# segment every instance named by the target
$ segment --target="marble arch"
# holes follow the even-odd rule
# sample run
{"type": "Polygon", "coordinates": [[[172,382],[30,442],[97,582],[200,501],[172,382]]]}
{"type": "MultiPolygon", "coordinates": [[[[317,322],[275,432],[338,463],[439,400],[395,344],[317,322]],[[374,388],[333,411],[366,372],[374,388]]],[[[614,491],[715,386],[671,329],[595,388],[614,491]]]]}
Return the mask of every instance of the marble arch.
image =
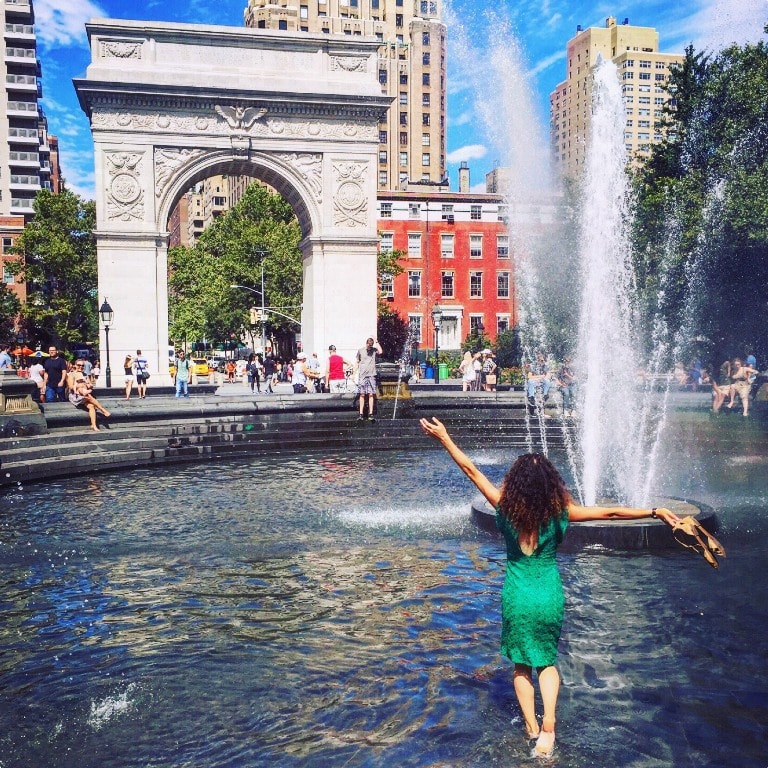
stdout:
{"type": "MultiPolygon", "coordinates": [[[[155,372],[167,375],[168,312],[167,285],[168,217],[177,199],[193,182],[219,172],[244,173],[259,178],[279,191],[293,207],[301,224],[304,279],[302,338],[305,349],[322,353],[331,342],[348,355],[376,331],[376,187],[379,118],[390,103],[378,86],[377,41],[373,38],[301,34],[241,28],[115,20],[94,20],[86,25],[92,57],[85,77],[74,81],[82,108],[89,117],[94,141],[99,301],[108,298],[116,317],[110,332],[110,354],[113,377],[125,354],[141,349],[155,372]]],[[[102,366],[106,365],[102,328],[102,366]]]]}

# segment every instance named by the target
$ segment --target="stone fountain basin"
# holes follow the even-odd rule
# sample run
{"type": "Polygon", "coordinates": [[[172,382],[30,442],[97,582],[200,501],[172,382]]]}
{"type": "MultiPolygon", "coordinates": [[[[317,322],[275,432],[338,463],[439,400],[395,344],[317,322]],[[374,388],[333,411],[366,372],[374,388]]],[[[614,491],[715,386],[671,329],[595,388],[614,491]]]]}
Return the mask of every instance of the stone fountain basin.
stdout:
{"type": "MultiPolygon", "coordinates": [[[[680,544],[675,541],[671,528],[661,521],[650,518],[644,518],[636,520],[594,521],[573,523],[569,525],[564,544],[564,549],[576,549],[588,546],[601,546],[607,549],[630,550],[679,548],[680,544]]],[[[666,507],[681,517],[694,516],[706,530],[714,533],[718,526],[716,514],[713,509],[700,503],[682,499],[668,497],[656,499],[653,503],[659,507],[666,507]]],[[[477,495],[471,500],[472,517],[478,525],[485,530],[498,533],[495,521],[495,511],[483,496],[477,495]]],[[[607,500],[602,503],[611,503],[607,500]]]]}

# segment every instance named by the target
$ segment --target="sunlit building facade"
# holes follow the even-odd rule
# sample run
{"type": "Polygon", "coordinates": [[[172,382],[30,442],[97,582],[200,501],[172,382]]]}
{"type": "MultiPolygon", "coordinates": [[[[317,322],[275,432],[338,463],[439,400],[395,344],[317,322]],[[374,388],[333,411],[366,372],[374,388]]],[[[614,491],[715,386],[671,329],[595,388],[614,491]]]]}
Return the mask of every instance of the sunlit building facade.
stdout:
{"type": "Polygon", "coordinates": [[[553,164],[563,177],[576,178],[584,164],[591,112],[592,88],[592,71],[600,55],[616,64],[621,82],[626,115],[624,139],[629,161],[638,162],[649,155],[652,145],[662,140],[662,112],[671,97],[665,88],[670,66],[681,61],[683,55],[658,52],[659,36],[655,28],[631,26],[627,18],[619,25],[614,17],[607,17],[605,27],[577,29],[577,34],[567,44],[567,78],[550,94],[550,123],[553,164]]]}

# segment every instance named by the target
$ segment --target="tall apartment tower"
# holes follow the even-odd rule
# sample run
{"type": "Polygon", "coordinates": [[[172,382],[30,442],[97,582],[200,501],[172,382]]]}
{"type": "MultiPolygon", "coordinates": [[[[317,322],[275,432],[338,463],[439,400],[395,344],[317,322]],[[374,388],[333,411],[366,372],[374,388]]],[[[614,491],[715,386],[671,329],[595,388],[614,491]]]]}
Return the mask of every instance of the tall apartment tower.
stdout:
{"type": "Polygon", "coordinates": [[[378,76],[383,93],[393,97],[393,103],[379,126],[378,189],[406,190],[411,183],[439,186],[446,176],[446,27],[441,21],[441,0],[250,0],[244,14],[247,27],[315,33],[375,36],[381,43],[378,60],[378,76]]]}
{"type": "Polygon", "coordinates": [[[575,179],[583,166],[590,120],[592,92],[592,71],[600,54],[616,64],[621,81],[626,113],[625,142],[629,161],[639,162],[649,154],[652,145],[662,139],[661,127],[662,109],[670,97],[663,87],[668,78],[670,65],[683,61],[681,54],[659,53],[658,48],[658,33],[654,28],[631,26],[627,18],[619,25],[614,17],[608,17],[604,28],[577,28],[577,35],[567,42],[567,79],[557,86],[550,96],[550,125],[553,162],[563,176],[575,179]]]}
{"type": "Polygon", "coordinates": [[[4,54],[0,68],[4,70],[4,97],[0,114],[0,215],[22,216],[27,220],[33,215],[33,198],[41,188],[51,189],[51,168],[46,119],[39,102],[42,96],[40,62],[37,58],[33,0],[5,0],[1,6],[4,19],[4,54]]]}

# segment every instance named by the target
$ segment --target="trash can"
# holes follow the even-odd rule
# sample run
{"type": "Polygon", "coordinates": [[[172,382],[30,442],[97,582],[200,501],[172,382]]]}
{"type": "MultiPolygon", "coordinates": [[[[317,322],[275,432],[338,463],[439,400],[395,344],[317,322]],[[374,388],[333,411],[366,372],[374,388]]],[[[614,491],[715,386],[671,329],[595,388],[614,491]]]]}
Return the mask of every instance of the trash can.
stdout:
{"type": "Polygon", "coordinates": [[[447,363],[438,363],[439,381],[447,380],[449,377],[449,367],[447,363]]]}
{"type": "Polygon", "coordinates": [[[428,366],[425,368],[424,377],[426,379],[434,379],[434,369],[432,366],[428,366]]]}

